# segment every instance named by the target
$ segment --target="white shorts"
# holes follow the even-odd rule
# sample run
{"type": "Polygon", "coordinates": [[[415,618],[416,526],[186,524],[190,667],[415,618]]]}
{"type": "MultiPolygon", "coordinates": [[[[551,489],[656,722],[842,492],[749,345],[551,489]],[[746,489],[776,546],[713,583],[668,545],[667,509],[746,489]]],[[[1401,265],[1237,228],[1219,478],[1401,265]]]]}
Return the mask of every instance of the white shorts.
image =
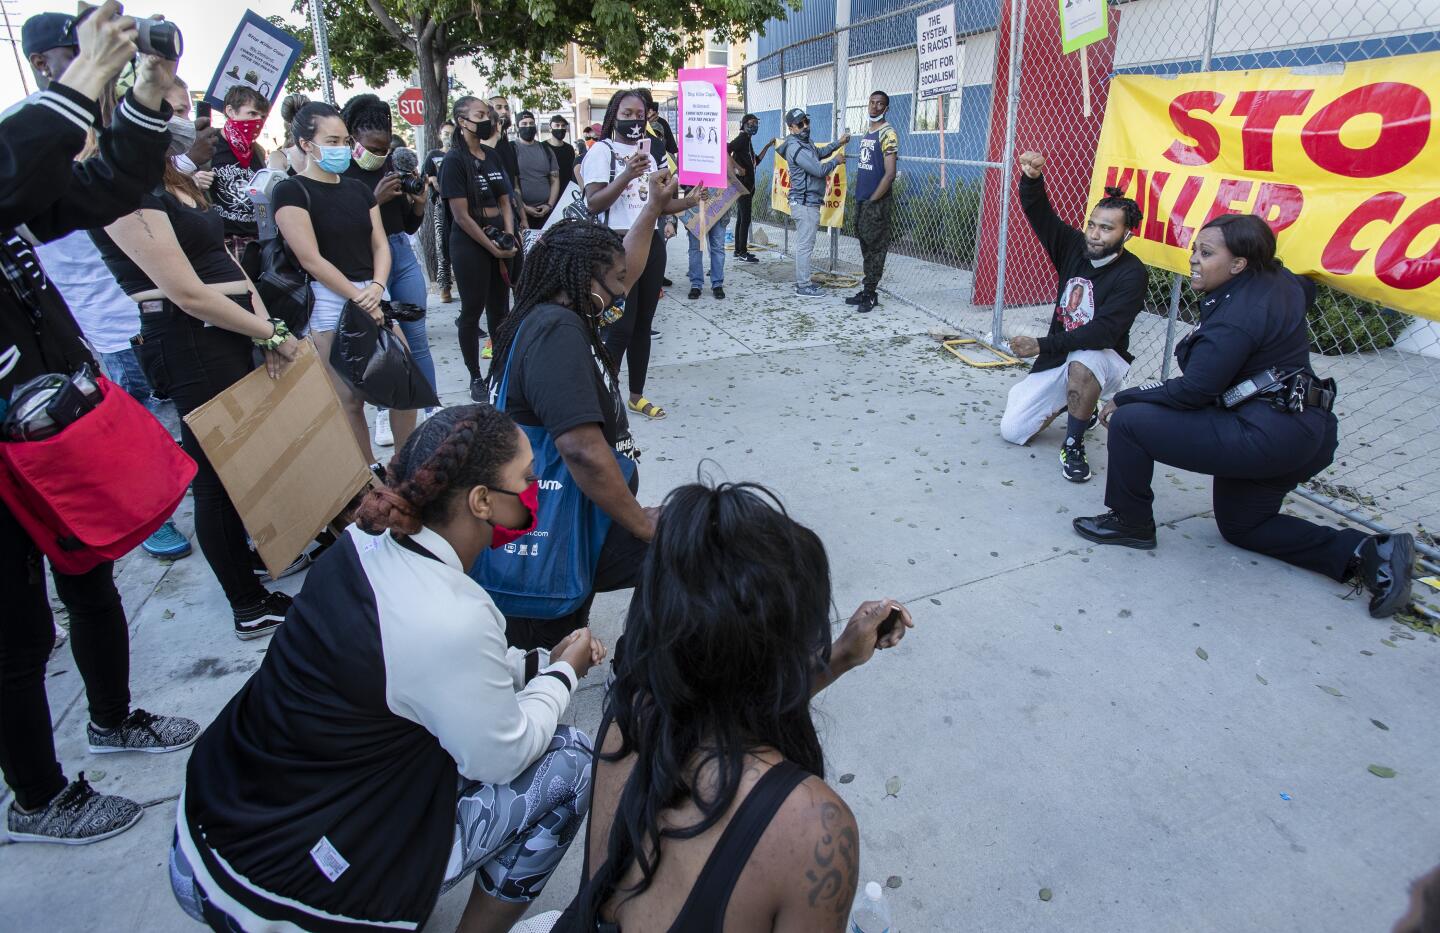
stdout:
{"type": "Polygon", "coordinates": [[[1001,423],[1001,434],[1004,439],[1015,444],[1025,444],[1042,429],[1048,419],[1067,406],[1068,363],[1079,363],[1089,370],[1101,385],[1101,396],[1108,396],[1120,390],[1130,365],[1114,350],[1075,350],[1067,355],[1066,364],[1038,373],[1031,373],[1011,388],[1001,423]]]}
{"type": "MultiPolygon", "coordinates": [[[[347,300],[317,280],[312,278],[310,284],[314,297],[314,305],[306,333],[332,331],[337,328],[340,315],[347,300]]],[[[370,283],[355,280],[352,284],[359,290],[370,283]]],[[[388,290],[381,297],[386,300],[390,300],[388,290]]]]}

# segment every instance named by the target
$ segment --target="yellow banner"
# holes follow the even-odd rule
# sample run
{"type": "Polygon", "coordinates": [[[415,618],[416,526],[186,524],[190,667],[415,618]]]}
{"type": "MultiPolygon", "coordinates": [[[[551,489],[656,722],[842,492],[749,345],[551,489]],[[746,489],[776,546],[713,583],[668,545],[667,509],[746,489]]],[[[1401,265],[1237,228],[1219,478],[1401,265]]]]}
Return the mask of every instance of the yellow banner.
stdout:
{"type": "MultiPolygon", "coordinates": [[[[843,228],[847,186],[847,169],[842,166],[827,177],[825,199],[820,211],[820,227],[843,228]]],[[[790,187],[790,176],[787,162],[777,151],[774,157],[775,162],[772,177],[771,205],[775,211],[789,215],[790,210],[788,198],[790,187]]],[[[843,150],[838,150],[831,158],[843,158],[843,150]]]]}
{"type": "Polygon", "coordinates": [[[1120,187],[1139,202],[1146,220],[1128,247],[1144,262],[1187,274],[1193,235],[1210,219],[1224,213],[1260,214],[1277,233],[1279,255],[1289,269],[1386,306],[1440,321],[1440,137],[1433,112],[1440,103],[1440,52],[1349,63],[1340,74],[1300,74],[1284,69],[1189,74],[1176,77],[1117,76],[1112,82],[1092,180],[1091,203],[1103,196],[1103,187],[1120,187]]]}

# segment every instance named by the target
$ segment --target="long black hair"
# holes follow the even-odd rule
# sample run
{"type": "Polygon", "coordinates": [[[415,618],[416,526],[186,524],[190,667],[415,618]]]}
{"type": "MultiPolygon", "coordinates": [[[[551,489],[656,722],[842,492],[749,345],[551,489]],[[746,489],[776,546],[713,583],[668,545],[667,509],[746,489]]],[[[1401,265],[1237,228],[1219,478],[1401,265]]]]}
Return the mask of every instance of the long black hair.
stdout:
{"type": "Polygon", "coordinates": [[[1223,214],[1206,223],[1201,229],[1219,229],[1227,249],[1234,257],[1247,259],[1247,268],[1260,273],[1274,272],[1283,266],[1276,257],[1277,241],[1272,228],[1261,218],[1252,214],[1223,214]]]}
{"type": "Polygon", "coordinates": [[[569,219],[560,221],[544,233],[527,254],[516,290],[515,303],[494,336],[493,359],[488,378],[491,388],[497,387],[504,371],[518,329],[524,318],[539,304],[561,298],[584,323],[591,348],[613,377],[617,375],[617,366],[608,353],[601,335],[599,318],[590,296],[593,280],[604,281],[608,269],[626,253],[620,233],[593,222],[569,219]]]}
{"type": "Polygon", "coordinates": [[[621,102],[625,99],[631,97],[641,100],[643,104],[648,104],[651,100],[648,90],[639,88],[617,90],[609,101],[598,138],[606,141],[611,138],[614,130],[621,102]]]}
{"type": "Polygon", "coordinates": [[[758,485],[723,483],[713,486],[698,483],[677,488],[666,499],[655,537],[642,565],[626,625],[625,652],[618,662],[607,713],[622,740],[618,749],[600,758],[612,762],[637,757],[621,794],[607,843],[606,859],[590,886],[589,916],[595,918],[614,893],[632,898],[649,888],[659,867],[661,839],[689,839],[708,831],[728,812],[738,791],[749,754],[769,747],[814,776],[824,777],[823,755],[809,707],[815,675],[829,664],[831,581],[825,549],[814,532],[791,519],[773,493],[758,485]],[[691,826],[661,828],[661,814],[691,800],[702,816],[691,826]],[[638,865],[642,878],[632,887],[618,887],[631,865],[638,865]]]}
{"type": "Polygon", "coordinates": [[[340,112],[353,139],[361,133],[373,130],[393,134],[393,120],[390,106],[373,93],[363,93],[348,100],[340,112]]]}

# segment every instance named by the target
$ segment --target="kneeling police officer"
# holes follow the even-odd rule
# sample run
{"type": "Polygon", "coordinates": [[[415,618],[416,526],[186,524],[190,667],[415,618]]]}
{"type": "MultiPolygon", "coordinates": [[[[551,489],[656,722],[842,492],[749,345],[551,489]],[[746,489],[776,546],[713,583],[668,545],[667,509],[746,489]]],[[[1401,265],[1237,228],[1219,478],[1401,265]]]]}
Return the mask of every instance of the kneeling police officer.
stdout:
{"type": "Polygon", "coordinates": [[[1109,428],[1109,464],[1105,502],[1111,512],[1073,520],[1075,531],[1091,541],[1150,550],[1157,545],[1151,486],[1155,462],[1214,476],[1213,499],[1216,522],[1223,537],[1231,543],[1343,581],[1356,578],[1371,593],[1369,612],[1378,619],[1390,616],[1409,602],[1415,546],[1410,534],[1367,535],[1355,529],[1335,529],[1279,513],[1286,495],[1330,465],[1338,443],[1334,380],[1318,380],[1310,366],[1306,309],[1315,299],[1315,284],[1286,270],[1275,257],[1276,239],[1268,224],[1254,215],[1223,215],[1206,224],[1197,235],[1191,257],[1191,285],[1202,294],[1200,325],[1175,348],[1183,376],[1120,391],[1100,417],[1109,428]]]}

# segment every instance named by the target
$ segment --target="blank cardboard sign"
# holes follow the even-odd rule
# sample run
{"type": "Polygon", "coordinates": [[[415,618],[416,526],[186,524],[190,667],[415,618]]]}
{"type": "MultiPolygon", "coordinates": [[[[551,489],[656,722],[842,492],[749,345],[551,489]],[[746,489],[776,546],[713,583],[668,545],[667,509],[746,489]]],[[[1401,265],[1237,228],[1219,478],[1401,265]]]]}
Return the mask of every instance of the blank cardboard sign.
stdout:
{"type": "Polygon", "coordinates": [[[312,341],[302,340],[300,356],[273,381],[262,366],[184,418],[221,479],[271,576],[277,577],[371,479],[371,473],[312,341]]]}

